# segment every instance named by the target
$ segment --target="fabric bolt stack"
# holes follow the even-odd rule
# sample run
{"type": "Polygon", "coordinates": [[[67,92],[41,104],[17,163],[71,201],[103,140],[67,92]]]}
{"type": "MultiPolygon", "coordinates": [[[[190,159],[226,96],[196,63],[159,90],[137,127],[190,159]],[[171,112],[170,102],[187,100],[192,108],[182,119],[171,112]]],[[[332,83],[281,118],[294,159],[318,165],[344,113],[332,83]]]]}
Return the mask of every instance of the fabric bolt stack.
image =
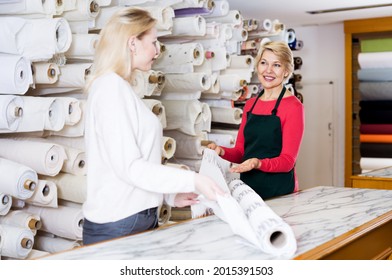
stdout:
{"type": "Polygon", "coordinates": [[[358,56],[358,61],[360,68],[357,73],[359,84],[360,100],[359,104],[360,108],[359,112],[360,122],[360,155],[361,153],[360,165],[362,173],[392,165],[392,38],[382,38],[378,39],[364,39],[360,41],[361,51],[358,56]]]}

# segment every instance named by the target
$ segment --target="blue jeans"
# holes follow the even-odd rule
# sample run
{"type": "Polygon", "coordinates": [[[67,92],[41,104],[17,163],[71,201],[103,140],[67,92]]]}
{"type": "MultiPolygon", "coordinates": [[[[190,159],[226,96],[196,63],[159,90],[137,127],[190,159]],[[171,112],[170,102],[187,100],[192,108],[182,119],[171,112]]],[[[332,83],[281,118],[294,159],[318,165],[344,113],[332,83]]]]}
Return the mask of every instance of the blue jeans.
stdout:
{"type": "Polygon", "coordinates": [[[115,222],[104,223],[102,224],[92,222],[84,218],[83,231],[83,244],[86,245],[115,238],[137,233],[147,230],[155,228],[158,226],[158,221],[157,206],[137,213],[133,215],[115,222]]]}

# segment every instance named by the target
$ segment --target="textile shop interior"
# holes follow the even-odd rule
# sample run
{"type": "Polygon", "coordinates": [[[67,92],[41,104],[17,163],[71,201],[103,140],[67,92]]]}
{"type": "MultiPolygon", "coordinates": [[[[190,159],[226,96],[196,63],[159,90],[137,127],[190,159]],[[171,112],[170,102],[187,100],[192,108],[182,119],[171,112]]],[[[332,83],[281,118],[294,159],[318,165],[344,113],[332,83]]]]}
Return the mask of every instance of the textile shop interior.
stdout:
{"type": "Polygon", "coordinates": [[[71,1],[8,0],[0,3],[0,259],[212,259],[392,259],[392,92],[392,5],[386,1],[296,1],[295,6],[291,1],[189,0],[78,0],[71,1]],[[205,147],[212,142],[224,147],[234,147],[246,101],[257,95],[262,88],[255,71],[255,58],[260,45],[267,41],[285,41],[294,55],[294,71],[286,85],[305,107],[305,130],[296,164],[300,192],[265,200],[256,195],[248,195],[246,204],[225,208],[217,203],[210,206],[210,215],[196,218],[190,207],[176,208],[163,203],[159,208],[159,227],[154,230],[89,246],[82,245],[83,214],[82,208],[87,192],[87,165],[84,138],[84,111],[88,96],[83,90],[94,61],[95,47],[100,37],[100,31],[115,12],[128,6],[136,6],[146,10],[156,19],[160,54],[149,71],[138,71],[132,86],[147,108],[157,116],[163,128],[161,164],[176,168],[200,172],[220,179],[235,199],[248,193],[246,184],[221,171],[231,166],[205,147]],[[198,255],[185,253],[197,249],[198,255]],[[250,204],[259,205],[249,212],[250,204]],[[243,192],[233,192],[234,186],[243,192]]]}

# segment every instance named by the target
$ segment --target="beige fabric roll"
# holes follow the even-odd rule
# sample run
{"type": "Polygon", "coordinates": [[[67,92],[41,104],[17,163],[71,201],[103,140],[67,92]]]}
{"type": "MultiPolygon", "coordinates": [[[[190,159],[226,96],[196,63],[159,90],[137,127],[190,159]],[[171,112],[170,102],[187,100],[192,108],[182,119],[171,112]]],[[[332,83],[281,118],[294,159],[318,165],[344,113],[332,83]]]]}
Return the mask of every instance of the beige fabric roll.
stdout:
{"type": "Polygon", "coordinates": [[[250,55],[231,55],[230,58],[230,63],[229,67],[232,68],[238,69],[239,68],[249,69],[253,71],[254,67],[254,58],[250,55]]]}
{"type": "Polygon", "coordinates": [[[77,0],[76,10],[66,11],[62,14],[63,17],[70,21],[87,21],[95,19],[100,11],[100,7],[98,3],[94,0],[77,0]]]}
{"type": "Polygon", "coordinates": [[[224,16],[210,17],[206,17],[206,21],[209,22],[214,21],[220,23],[226,23],[230,24],[234,26],[242,26],[243,22],[243,18],[239,10],[229,10],[229,12],[224,16]]]}
{"type": "Polygon", "coordinates": [[[163,158],[169,159],[173,157],[175,153],[176,149],[176,142],[174,138],[163,136],[162,155],[163,158]]]}
{"type": "Polygon", "coordinates": [[[70,47],[66,53],[65,54],[67,58],[76,59],[86,59],[93,60],[95,52],[95,48],[97,43],[99,39],[99,35],[97,34],[72,34],[72,43],[70,47]]]}
{"type": "Polygon", "coordinates": [[[235,74],[228,75],[230,74],[222,74],[219,76],[220,90],[223,91],[229,91],[234,92],[240,90],[242,87],[247,85],[247,81],[240,76],[235,74]]]}
{"type": "Polygon", "coordinates": [[[171,34],[173,27],[173,18],[175,18],[175,14],[173,8],[170,6],[167,7],[155,5],[153,6],[148,6],[140,7],[150,12],[151,16],[157,20],[157,22],[156,27],[158,32],[158,36],[162,36],[167,34],[171,34]]]}
{"type": "Polygon", "coordinates": [[[70,207],[63,206],[59,205],[58,208],[45,208],[28,205],[25,207],[27,211],[33,213],[41,217],[42,225],[41,230],[47,232],[54,234],[54,235],[75,240],[82,240],[83,219],[84,219],[81,209],[70,207]]]}
{"type": "Polygon", "coordinates": [[[33,81],[32,71],[30,65],[30,61],[24,57],[18,55],[14,55],[0,54],[0,64],[3,67],[0,67],[0,94],[11,94],[22,95],[26,93],[33,81]]]}
{"type": "Polygon", "coordinates": [[[166,128],[167,124],[166,113],[165,107],[163,105],[161,101],[153,99],[142,99],[143,103],[157,116],[161,123],[162,127],[162,128],[166,128]]]}
{"type": "Polygon", "coordinates": [[[57,188],[56,184],[51,180],[44,180],[38,179],[38,183],[33,195],[29,198],[25,200],[27,202],[26,203],[37,206],[44,207],[58,208],[58,203],[57,188]]]}
{"type": "Polygon", "coordinates": [[[53,63],[41,62],[33,62],[32,65],[34,69],[34,83],[37,84],[51,84],[55,83],[58,79],[60,72],[58,65],[53,63]]]}
{"type": "Polygon", "coordinates": [[[42,224],[40,220],[40,217],[34,214],[27,212],[23,210],[12,210],[5,216],[0,216],[0,224],[4,225],[8,225],[16,227],[20,227],[26,229],[31,230],[34,235],[36,235],[37,231],[41,228],[42,224]]]}
{"type": "Polygon", "coordinates": [[[8,225],[0,225],[1,238],[1,242],[2,246],[0,249],[1,255],[7,257],[18,259],[25,259],[31,251],[34,243],[34,236],[31,230],[25,229],[20,227],[16,227],[8,225]]]}
{"type": "Polygon", "coordinates": [[[59,173],[66,158],[66,154],[64,148],[57,144],[13,139],[0,139],[0,157],[2,157],[19,163],[29,167],[36,171],[37,173],[45,175],[54,176],[59,173]]]}
{"type": "Polygon", "coordinates": [[[23,116],[23,108],[24,106],[22,98],[18,96],[8,95],[0,95],[0,132],[9,132],[16,131],[20,123],[23,116]]]}
{"type": "Polygon", "coordinates": [[[173,131],[164,131],[164,135],[175,139],[176,143],[175,157],[183,159],[201,159],[203,151],[205,147],[203,145],[203,141],[208,140],[206,134],[202,134],[195,136],[188,135],[179,131],[171,130],[173,131]]]}
{"type": "Polygon", "coordinates": [[[83,176],[86,175],[87,171],[87,165],[85,152],[81,150],[74,148],[66,146],[63,146],[67,156],[67,159],[65,160],[61,170],[62,172],[74,175],[79,175],[83,176]]]}
{"type": "MultiPolygon", "coordinates": [[[[33,194],[36,187],[38,181],[38,177],[36,171],[31,168],[27,166],[12,160],[4,158],[4,156],[0,155],[0,192],[10,195],[16,198],[25,199],[30,198],[33,194]]],[[[1,142],[0,148],[4,150],[10,149],[9,147],[5,147],[1,142]]]]}
{"type": "Polygon", "coordinates": [[[207,74],[199,72],[200,73],[196,73],[176,74],[166,74],[165,76],[166,80],[165,85],[162,91],[162,94],[166,92],[188,92],[203,91],[208,90],[211,86],[211,79],[207,74]]]}
{"type": "Polygon", "coordinates": [[[60,173],[53,177],[43,176],[39,176],[40,179],[45,180],[51,180],[56,184],[57,188],[57,194],[58,198],[69,201],[79,203],[84,203],[86,199],[87,193],[87,176],[76,175],[64,173],[60,173]]]}
{"type": "Polygon", "coordinates": [[[192,36],[201,37],[205,35],[206,33],[206,22],[205,18],[199,15],[194,15],[196,16],[179,17],[173,18],[173,23],[172,32],[169,37],[175,37],[192,36]]]}
{"type": "Polygon", "coordinates": [[[208,133],[208,140],[215,142],[217,145],[227,147],[234,147],[235,143],[235,138],[231,134],[213,133],[208,133]]]}
{"type": "Polygon", "coordinates": [[[159,218],[158,221],[159,225],[161,226],[168,223],[171,217],[171,206],[170,206],[165,203],[163,203],[158,209],[159,218]]]}
{"type": "Polygon", "coordinates": [[[30,260],[34,260],[47,255],[50,253],[48,252],[47,252],[35,249],[32,249],[31,251],[25,259],[30,260]]]}
{"type": "Polygon", "coordinates": [[[9,212],[12,205],[12,196],[9,195],[4,193],[0,193],[0,217],[5,215],[9,212]]]}
{"type": "MultiPolygon", "coordinates": [[[[86,101],[84,100],[79,100],[77,109],[78,111],[80,108],[81,117],[80,115],[80,120],[73,124],[67,125],[66,123],[64,126],[61,130],[57,131],[50,131],[49,133],[50,135],[61,136],[69,138],[78,138],[84,136],[85,122],[85,115],[84,110],[86,105],[86,101]]],[[[74,113],[71,114],[73,117],[76,116],[74,113]]],[[[77,119],[73,118],[71,119],[75,120],[77,119]]]]}
{"type": "Polygon", "coordinates": [[[34,248],[43,251],[50,253],[54,253],[66,250],[70,250],[81,246],[79,242],[72,240],[67,239],[56,236],[52,237],[54,236],[37,235],[35,238],[34,248]]]}
{"type": "Polygon", "coordinates": [[[65,117],[65,125],[71,125],[71,126],[79,122],[81,118],[82,112],[79,100],[75,98],[69,97],[57,97],[57,101],[58,101],[62,104],[65,117]]]}
{"type": "Polygon", "coordinates": [[[212,118],[212,122],[224,123],[231,124],[235,124],[237,125],[241,123],[242,117],[242,109],[238,108],[231,108],[215,107],[211,107],[212,118]]]}
{"type": "Polygon", "coordinates": [[[85,146],[84,137],[67,137],[59,136],[51,135],[53,136],[46,137],[46,140],[52,143],[56,143],[57,144],[72,147],[81,150],[85,151],[85,146]]]}

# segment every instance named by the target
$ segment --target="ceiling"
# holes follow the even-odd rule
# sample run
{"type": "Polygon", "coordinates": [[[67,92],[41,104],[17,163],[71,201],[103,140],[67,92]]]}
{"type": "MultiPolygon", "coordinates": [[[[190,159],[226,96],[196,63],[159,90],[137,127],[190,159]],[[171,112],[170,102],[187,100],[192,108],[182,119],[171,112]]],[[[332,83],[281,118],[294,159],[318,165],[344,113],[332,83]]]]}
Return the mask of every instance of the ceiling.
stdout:
{"type": "Polygon", "coordinates": [[[384,0],[295,0],[233,0],[228,0],[231,10],[239,10],[245,19],[256,19],[260,20],[267,19],[273,20],[278,19],[287,26],[291,27],[326,24],[341,22],[345,20],[353,19],[374,18],[379,17],[392,16],[392,1],[384,0]],[[368,7],[364,9],[357,9],[349,11],[338,11],[320,14],[310,14],[306,11],[328,10],[346,8],[357,8],[363,6],[368,7]],[[369,6],[377,5],[389,5],[391,6],[376,7],[370,8],[369,6]]]}

